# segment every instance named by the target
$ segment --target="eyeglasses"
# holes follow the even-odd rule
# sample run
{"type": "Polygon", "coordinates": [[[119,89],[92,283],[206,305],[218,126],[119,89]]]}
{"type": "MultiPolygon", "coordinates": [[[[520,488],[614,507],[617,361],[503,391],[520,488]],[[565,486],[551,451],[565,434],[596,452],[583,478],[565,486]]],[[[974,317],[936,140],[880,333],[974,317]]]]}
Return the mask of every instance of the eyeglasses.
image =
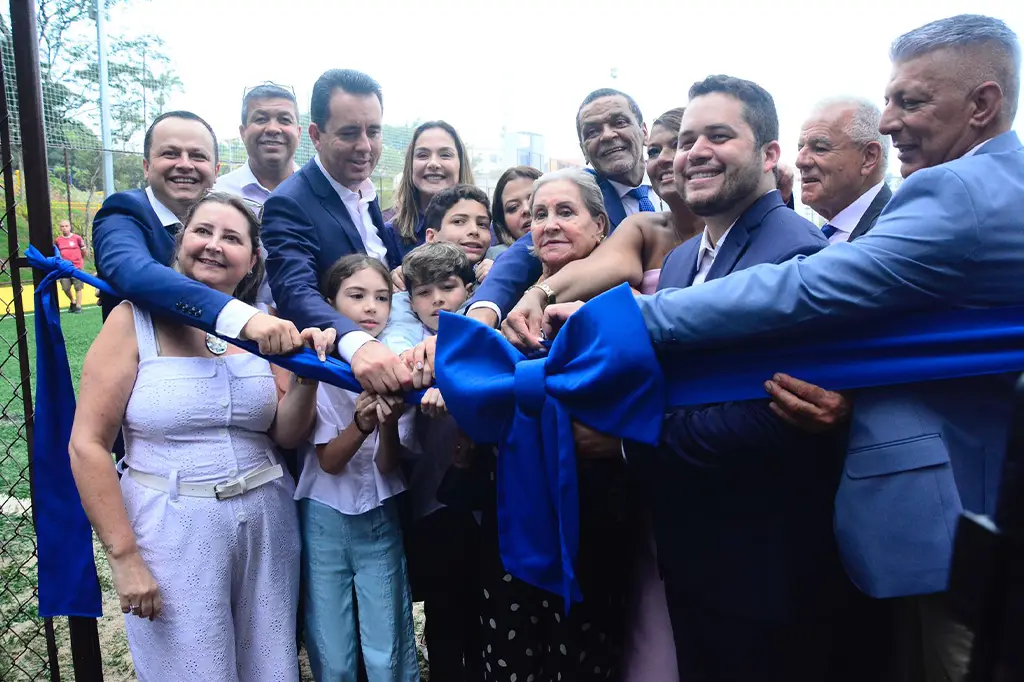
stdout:
{"type": "Polygon", "coordinates": [[[269,87],[278,88],[290,92],[293,98],[296,96],[294,86],[282,84],[267,80],[252,86],[246,86],[243,91],[243,100],[254,90],[265,87],[269,87]]]}

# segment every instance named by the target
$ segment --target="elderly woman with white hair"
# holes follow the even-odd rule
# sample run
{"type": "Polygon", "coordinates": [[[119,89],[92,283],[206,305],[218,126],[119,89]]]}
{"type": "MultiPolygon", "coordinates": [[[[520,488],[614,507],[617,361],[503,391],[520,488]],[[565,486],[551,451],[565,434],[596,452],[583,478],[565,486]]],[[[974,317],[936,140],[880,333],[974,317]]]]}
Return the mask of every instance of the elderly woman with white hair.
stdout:
{"type": "MultiPolygon", "coordinates": [[[[498,682],[617,679],[622,649],[626,593],[630,565],[629,536],[637,530],[626,503],[625,470],[618,441],[576,423],[575,427],[579,489],[580,538],[576,565],[584,601],[574,605],[567,616],[563,599],[510,576],[501,564],[495,509],[485,511],[482,522],[485,547],[483,553],[481,620],[486,679],[498,682]]],[[[531,201],[532,233],[535,252],[544,267],[537,287],[568,263],[588,256],[607,235],[609,223],[600,188],[590,173],[576,169],[565,169],[546,174],[534,182],[531,201]]]]}

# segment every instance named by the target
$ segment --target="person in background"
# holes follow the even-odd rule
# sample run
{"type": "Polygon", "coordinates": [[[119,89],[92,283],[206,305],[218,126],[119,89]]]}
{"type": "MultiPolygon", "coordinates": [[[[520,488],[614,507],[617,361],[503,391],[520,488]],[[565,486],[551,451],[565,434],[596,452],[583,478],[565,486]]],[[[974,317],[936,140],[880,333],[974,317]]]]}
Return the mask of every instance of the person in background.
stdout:
{"type": "Polygon", "coordinates": [[[529,232],[530,224],[529,200],[533,182],[542,175],[540,171],[528,166],[518,166],[507,169],[500,177],[495,186],[492,203],[492,228],[496,242],[492,250],[495,258],[506,250],[519,239],[529,232]]]}
{"type": "MultiPolygon", "coordinates": [[[[633,98],[621,91],[604,88],[592,92],[585,97],[578,110],[575,123],[581,150],[593,168],[590,172],[599,184],[609,220],[608,233],[612,233],[627,216],[642,212],[653,212],[657,210],[650,196],[651,187],[643,182],[645,173],[644,150],[647,139],[647,130],[640,108],[633,98]]],[[[475,292],[466,314],[490,326],[496,327],[531,285],[536,282],[542,271],[541,264],[530,248],[532,239],[527,234],[511,247],[486,283],[475,292]]]]}
{"type": "MultiPolygon", "coordinates": [[[[88,251],[87,246],[83,238],[73,232],[71,222],[65,218],[58,223],[61,235],[55,239],[54,246],[60,257],[71,262],[78,269],[82,269],[84,264],[84,257],[88,251]]],[[[70,302],[69,313],[81,313],[84,283],[77,279],[68,277],[59,280],[62,289],[70,302]],[[73,299],[71,293],[72,285],[76,291],[73,299]]]]}
{"type": "MultiPolygon", "coordinates": [[[[243,96],[239,133],[245,146],[248,158],[245,164],[217,179],[214,189],[239,196],[252,204],[258,216],[262,213],[262,207],[270,193],[297,169],[294,159],[301,135],[296,98],[292,89],[268,82],[247,90],[243,96]]],[[[275,308],[268,280],[265,276],[257,295],[257,307],[266,312],[275,308]]],[[[264,247],[262,256],[265,260],[267,254],[264,247]]]]}
{"type": "MultiPolygon", "coordinates": [[[[199,329],[152,315],[127,301],[112,310],[85,358],[70,445],[71,466],[84,508],[104,548],[126,622],[128,639],[138,678],[143,682],[170,680],[297,680],[295,615],[299,594],[299,529],[291,480],[275,460],[274,445],[293,448],[307,438],[315,419],[316,388],[293,378],[289,392],[279,399],[274,371],[268,362],[199,329]],[[110,450],[119,431],[124,431],[126,473],[119,482],[110,450]]],[[[237,196],[212,192],[195,204],[175,238],[174,264],[181,277],[251,304],[262,275],[258,220],[237,196]]],[[[334,330],[305,329],[300,336],[323,358],[332,350],[334,330]]]]}
{"type": "MultiPolygon", "coordinates": [[[[412,442],[415,410],[404,411],[401,398],[379,397],[366,392],[359,394],[322,383],[318,388],[316,425],[295,492],[302,522],[303,592],[306,641],[314,677],[321,682],[356,679],[360,650],[369,682],[412,682],[419,679],[407,572],[396,496],[406,490],[398,466],[404,444],[412,442]]],[[[383,331],[390,311],[391,294],[390,273],[380,261],[361,253],[342,257],[325,275],[323,293],[328,302],[375,338],[383,331]]]]}
{"type": "MultiPolygon", "coordinates": [[[[463,142],[454,128],[448,122],[437,120],[421,124],[414,131],[406,152],[401,181],[394,194],[395,215],[385,226],[383,236],[393,262],[399,263],[410,250],[426,242],[425,213],[430,202],[439,192],[459,184],[474,185],[474,180],[463,142]]],[[[392,280],[398,290],[404,290],[404,282],[400,272],[394,272],[392,280]]]]}
{"type": "MultiPolygon", "coordinates": [[[[426,243],[449,242],[455,245],[466,257],[474,273],[474,280],[467,285],[470,292],[485,278],[493,260],[494,246],[490,246],[490,236],[491,214],[486,194],[477,187],[469,185],[458,185],[438,193],[432,200],[424,216],[425,234],[426,243]]],[[[394,295],[388,327],[380,338],[383,343],[396,352],[404,352],[423,341],[423,328],[415,313],[416,294],[409,291],[400,291],[394,295]]],[[[405,275],[399,268],[392,272],[392,279],[396,273],[405,275]]]]}

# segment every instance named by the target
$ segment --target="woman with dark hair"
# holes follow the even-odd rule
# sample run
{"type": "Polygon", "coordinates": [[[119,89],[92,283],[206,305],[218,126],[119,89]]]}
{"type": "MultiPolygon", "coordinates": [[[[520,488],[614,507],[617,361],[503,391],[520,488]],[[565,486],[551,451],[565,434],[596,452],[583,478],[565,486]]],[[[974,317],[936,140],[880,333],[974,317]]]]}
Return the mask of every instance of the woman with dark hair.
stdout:
{"type": "MultiPolygon", "coordinates": [[[[462,141],[454,127],[442,120],[424,122],[415,129],[406,151],[401,180],[394,194],[395,215],[386,225],[382,237],[389,254],[395,254],[395,261],[400,262],[407,252],[425,242],[424,214],[432,198],[440,191],[461,184],[474,184],[472,170],[462,141]]],[[[400,288],[404,288],[404,284],[396,281],[400,288]]]]}
{"type": "Polygon", "coordinates": [[[533,167],[525,166],[518,166],[507,169],[500,177],[495,187],[492,202],[492,225],[495,238],[494,257],[500,254],[530,230],[530,212],[529,203],[533,182],[541,177],[541,172],[533,167]]]}
{"type": "MultiPolygon", "coordinates": [[[[294,627],[299,585],[299,530],[291,480],[276,460],[275,445],[292,449],[306,439],[315,418],[316,387],[293,377],[286,395],[279,395],[269,363],[201,330],[154,316],[126,301],[112,311],[85,358],[70,445],[71,465],[84,507],[105,550],[126,622],[129,644],[139,680],[298,680],[294,627]],[[110,452],[119,430],[124,434],[126,474],[119,481],[110,452]]],[[[175,268],[186,277],[252,304],[262,277],[258,220],[240,198],[212,191],[192,208],[176,238],[175,268]]],[[[334,330],[306,329],[301,336],[324,357],[334,343],[334,330]]]]}

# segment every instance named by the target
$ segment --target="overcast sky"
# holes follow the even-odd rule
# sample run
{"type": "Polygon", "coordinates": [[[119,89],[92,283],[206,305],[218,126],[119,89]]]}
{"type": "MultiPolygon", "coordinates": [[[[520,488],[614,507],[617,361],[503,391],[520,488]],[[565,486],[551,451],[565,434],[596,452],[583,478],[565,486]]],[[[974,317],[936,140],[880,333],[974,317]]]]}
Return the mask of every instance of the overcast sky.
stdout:
{"type": "MultiPolygon", "coordinates": [[[[346,0],[209,0],[194,12],[175,0],[149,0],[112,12],[110,29],[129,27],[162,35],[185,89],[170,101],[169,108],[188,108],[207,118],[223,138],[237,135],[240,98],[245,87],[267,80],[293,85],[304,110],[315,78],[329,67],[355,68],[369,73],[383,85],[385,122],[398,124],[434,118],[446,119],[477,147],[499,147],[501,127],[543,133],[550,157],[579,157],[573,119],[581,98],[592,89],[611,85],[634,95],[649,121],[671,107],[685,105],[688,86],[712,72],[752,79],[773,93],[779,113],[784,161],[793,162],[799,126],[816,98],[841,94],[863,95],[880,102],[889,73],[888,44],[899,34],[931,20],[968,11],[998,16],[1024,37],[1024,2],[1017,0],[931,0],[924,2],[893,0],[774,0],[732,0],[633,2],[598,0],[478,0],[439,2],[416,0],[353,3],[346,0]]],[[[1014,126],[1024,132],[1024,114],[1014,126]]]]}

